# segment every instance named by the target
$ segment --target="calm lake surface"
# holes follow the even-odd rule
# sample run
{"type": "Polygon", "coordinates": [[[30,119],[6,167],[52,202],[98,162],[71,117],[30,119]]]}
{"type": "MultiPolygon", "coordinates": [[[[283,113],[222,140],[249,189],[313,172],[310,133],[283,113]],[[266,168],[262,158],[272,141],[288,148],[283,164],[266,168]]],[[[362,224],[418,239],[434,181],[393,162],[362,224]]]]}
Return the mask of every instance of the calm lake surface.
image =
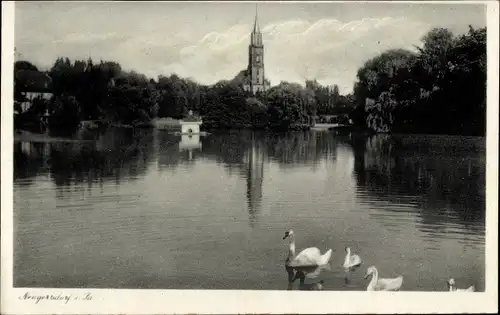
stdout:
{"type": "MultiPolygon", "coordinates": [[[[14,287],[154,288],[159,289],[289,289],[284,264],[288,251],[288,240],[282,240],[285,230],[294,229],[297,250],[312,246],[325,250],[332,247],[331,270],[324,270],[315,281],[323,279],[325,290],[365,290],[369,280],[363,279],[367,266],[376,265],[381,277],[404,276],[403,291],[446,291],[448,277],[454,277],[459,288],[474,285],[480,291],[484,290],[485,264],[485,138],[439,136],[337,135],[327,132],[304,132],[270,135],[248,132],[229,132],[198,138],[181,138],[165,131],[114,129],[101,134],[78,136],[90,142],[14,142],[14,287]],[[362,267],[349,275],[347,282],[342,265],[347,245],[364,260],[362,267]]],[[[293,286],[293,291],[299,288],[298,280],[293,286]]]]}

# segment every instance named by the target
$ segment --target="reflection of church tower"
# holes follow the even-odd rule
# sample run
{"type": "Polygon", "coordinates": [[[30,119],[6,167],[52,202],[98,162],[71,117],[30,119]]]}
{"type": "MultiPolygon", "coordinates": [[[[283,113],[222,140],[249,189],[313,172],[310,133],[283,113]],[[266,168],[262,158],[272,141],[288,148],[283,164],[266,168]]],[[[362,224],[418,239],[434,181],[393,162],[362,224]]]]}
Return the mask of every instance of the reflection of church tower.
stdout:
{"type": "Polygon", "coordinates": [[[269,82],[265,80],[264,71],[264,48],[262,38],[262,34],[259,27],[258,21],[257,8],[256,12],[253,30],[251,34],[251,39],[249,47],[249,61],[247,70],[246,74],[247,74],[246,82],[244,85],[244,89],[253,93],[265,91],[269,86],[269,82]]]}
{"type": "Polygon", "coordinates": [[[255,217],[260,210],[261,206],[262,196],[262,191],[264,171],[264,160],[265,156],[263,148],[259,146],[252,135],[252,144],[250,149],[247,154],[248,154],[247,163],[247,199],[248,209],[251,221],[255,221],[255,217]]]}

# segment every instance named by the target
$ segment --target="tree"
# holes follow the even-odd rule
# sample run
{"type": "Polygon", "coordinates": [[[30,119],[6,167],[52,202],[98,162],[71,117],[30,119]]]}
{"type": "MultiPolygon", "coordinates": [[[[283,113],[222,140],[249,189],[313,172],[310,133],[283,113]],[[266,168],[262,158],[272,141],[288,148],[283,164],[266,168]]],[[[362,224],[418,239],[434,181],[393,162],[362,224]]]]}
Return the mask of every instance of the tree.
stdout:
{"type": "Polygon", "coordinates": [[[486,28],[476,30],[470,27],[468,33],[455,37],[449,30],[441,28],[433,29],[422,38],[423,46],[417,47],[418,53],[401,50],[390,50],[366,62],[358,71],[354,91],[356,108],[350,115],[356,124],[367,126],[377,131],[419,132],[483,135],[485,131],[486,93],[486,28]]]}
{"type": "Polygon", "coordinates": [[[301,94],[302,88],[299,84],[291,84],[283,82],[279,85],[270,89],[265,97],[268,104],[269,126],[273,129],[277,129],[286,130],[292,128],[297,124],[303,120],[303,98],[301,94]]]}
{"type": "Polygon", "coordinates": [[[267,127],[269,122],[268,112],[269,108],[265,103],[258,99],[254,97],[250,97],[246,99],[246,107],[249,112],[250,118],[250,123],[253,128],[258,128],[258,129],[267,127]]]}
{"type": "MultiPolygon", "coordinates": [[[[389,125],[389,130],[392,125],[393,121],[384,121],[393,114],[388,113],[394,110],[391,102],[387,102],[388,94],[392,100],[395,96],[392,90],[394,85],[404,80],[398,74],[406,72],[409,62],[416,56],[413,52],[406,50],[396,49],[384,52],[378,56],[367,61],[358,71],[357,76],[358,80],[355,85],[354,90],[357,106],[355,113],[350,117],[359,125],[366,125],[377,130],[376,124],[384,125],[389,125]],[[381,95],[388,92],[382,98],[385,101],[378,102],[381,95]],[[377,104],[377,106],[366,105],[368,104],[377,104]],[[387,107],[388,103],[392,105],[387,107]]],[[[384,131],[387,127],[381,127],[384,131]]]]}
{"type": "Polygon", "coordinates": [[[50,103],[50,108],[49,127],[54,130],[64,131],[68,131],[70,132],[76,130],[81,120],[81,107],[74,96],[72,96],[64,92],[63,94],[53,97],[50,103]]]}
{"type": "Polygon", "coordinates": [[[129,81],[125,79],[120,81],[116,85],[110,88],[108,93],[108,97],[106,101],[108,105],[108,116],[113,121],[128,125],[135,125],[149,122],[154,116],[157,110],[156,105],[157,96],[155,92],[148,87],[132,85],[128,82],[137,83],[133,80],[129,81]]]}
{"type": "MultiPolygon", "coordinates": [[[[333,110],[328,106],[331,96],[330,87],[322,86],[315,80],[305,81],[305,87],[297,83],[283,82],[269,90],[255,95],[245,91],[238,80],[222,80],[213,85],[202,85],[189,78],[182,78],[174,74],[167,76],[160,76],[155,80],[135,71],[124,71],[118,63],[111,61],[96,62],[91,59],[72,61],[65,57],[58,57],[48,73],[52,80],[54,99],[48,104],[53,117],[50,121],[52,127],[70,130],[79,124],[81,120],[105,120],[111,123],[134,125],[147,123],[155,117],[183,118],[190,109],[203,116],[203,128],[268,128],[287,129],[302,126],[322,110],[333,110]],[[60,124],[54,117],[62,119],[65,114],[70,118],[60,124]]],[[[34,68],[28,63],[19,63],[18,68],[34,68]]],[[[22,94],[16,93],[16,101],[22,101],[22,94]]],[[[15,92],[19,92],[19,84],[15,84],[15,92]]],[[[42,116],[41,112],[35,115],[36,120],[42,116]]],[[[339,104],[343,98],[338,94],[339,104]]]]}
{"type": "Polygon", "coordinates": [[[14,72],[16,72],[20,70],[27,70],[34,71],[38,71],[38,68],[30,62],[28,61],[16,61],[14,64],[14,72]]]}

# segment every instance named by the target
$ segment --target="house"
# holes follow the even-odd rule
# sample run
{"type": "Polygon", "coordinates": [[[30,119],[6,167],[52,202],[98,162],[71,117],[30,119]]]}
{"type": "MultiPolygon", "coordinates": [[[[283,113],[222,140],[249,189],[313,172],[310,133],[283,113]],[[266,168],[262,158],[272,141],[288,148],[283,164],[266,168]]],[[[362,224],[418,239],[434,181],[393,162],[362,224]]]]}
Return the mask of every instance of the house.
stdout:
{"type": "Polygon", "coordinates": [[[189,112],[188,116],[181,120],[179,122],[181,126],[181,134],[186,135],[191,135],[200,134],[200,126],[202,122],[201,118],[194,115],[192,111],[189,111],[189,112]]]}
{"type": "Polygon", "coordinates": [[[46,100],[50,100],[53,96],[52,89],[52,80],[47,73],[34,70],[21,69],[15,72],[14,77],[15,81],[16,89],[22,96],[23,100],[21,102],[21,108],[23,112],[29,109],[33,103],[33,100],[37,98],[42,98],[46,100]]]}

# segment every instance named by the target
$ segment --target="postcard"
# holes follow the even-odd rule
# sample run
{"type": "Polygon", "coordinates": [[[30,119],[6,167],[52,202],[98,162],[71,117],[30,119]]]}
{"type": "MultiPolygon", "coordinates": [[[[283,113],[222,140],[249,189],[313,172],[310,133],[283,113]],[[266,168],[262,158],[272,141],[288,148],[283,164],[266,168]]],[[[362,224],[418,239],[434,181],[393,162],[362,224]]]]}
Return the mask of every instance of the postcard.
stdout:
{"type": "Polygon", "coordinates": [[[329,1],[128,1],[2,2],[2,224],[2,314],[195,314],[480,313],[498,311],[498,44],[499,6],[497,1],[329,1]]]}

